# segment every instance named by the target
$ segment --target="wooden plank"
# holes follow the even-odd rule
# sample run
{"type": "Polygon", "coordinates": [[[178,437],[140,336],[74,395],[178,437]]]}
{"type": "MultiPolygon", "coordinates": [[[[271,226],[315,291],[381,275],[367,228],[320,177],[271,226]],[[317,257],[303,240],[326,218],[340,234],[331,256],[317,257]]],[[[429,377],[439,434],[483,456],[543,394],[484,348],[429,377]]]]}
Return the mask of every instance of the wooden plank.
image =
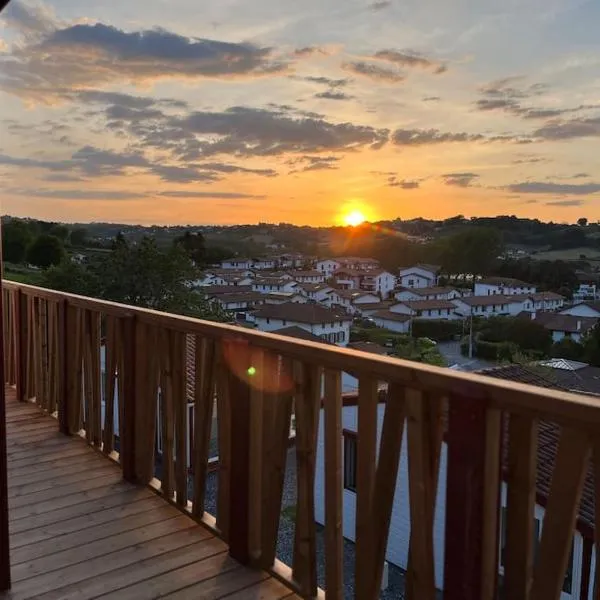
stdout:
{"type": "Polygon", "coordinates": [[[65,467],[68,465],[78,466],[82,463],[87,463],[90,467],[95,464],[97,464],[96,457],[92,454],[86,453],[66,458],[60,458],[47,462],[38,463],[25,467],[19,468],[18,470],[11,474],[11,482],[13,477],[30,476],[42,474],[45,475],[54,470],[52,469],[65,467]]]}
{"type": "Polygon", "coordinates": [[[435,587],[433,533],[434,503],[432,474],[430,469],[431,459],[425,412],[425,400],[421,391],[407,389],[406,396],[408,459],[410,515],[411,519],[411,567],[415,598],[426,600],[435,600],[435,587]]]}
{"type": "Polygon", "coordinates": [[[157,496],[141,498],[128,495],[126,503],[105,509],[101,509],[101,504],[95,512],[93,507],[90,513],[65,519],[36,528],[13,534],[11,538],[11,547],[16,549],[30,545],[35,545],[46,540],[78,532],[106,524],[135,515],[160,508],[165,505],[163,500],[157,496]]]}
{"type": "Polygon", "coordinates": [[[160,331],[160,346],[161,350],[160,359],[160,415],[162,440],[161,475],[161,489],[166,498],[172,500],[174,493],[175,483],[174,462],[174,408],[173,387],[172,359],[170,337],[170,331],[160,331]]]}
{"type": "Polygon", "coordinates": [[[301,598],[296,595],[287,587],[273,577],[251,585],[237,592],[226,596],[230,600],[278,600],[286,598],[301,598]]]}
{"type": "Polygon", "coordinates": [[[531,595],[532,600],[560,600],[563,583],[572,543],[579,503],[586,473],[591,447],[589,437],[578,430],[563,428],[561,434],[550,491],[544,517],[538,560],[535,566],[531,595]]]}
{"type": "Polygon", "coordinates": [[[377,417],[378,395],[377,380],[360,376],[359,381],[357,443],[357,465],[356,474],[357,478],[356,507],[356,594],[358,598],[368,598],[369,580],[374,570],[373,555],[373,525],[372,521],[373,491],[375,483],[377,440],[377,417]]]}
{"type": "Polygon", "coordinates": [[[73,444],[73,446],[55,451],[46,453],[40,456],[31,456],[27,458],[8,461],[8,469],[9,473],[17,471],[24,467],[38,465],[60,459],[65,459],[69,457],[88,454],[90,450],[84,446],[77,444],[73,444]]]}
{"type": "Polygon", "coordinates": [[[264,401],[265,420],[263,430],[263,490],[264,508],[262,516],[262,553],[261,564],[263,568],[271,568],[275,560],[279,524],[289,445],[289,441],[293,400],[291,360],[278,356],[273,356],[273,364],[268,368],[277,382],[274,393],[265,394],[264,401]]]}
{"type": "Polygon", "coordinates": [[[194,434],[192,463],[194,487],[192,514],[197,517],[202,517],[205,510],[206,479],[208,462],[215,389],[216,369],[216,348],[214,340],[195,337],[195,344],[194,419],[193,430],[194,434]]]}
{"type": "Polygon", "coordinates": [[[118,591],[103,596],[103,600],[147,600],[149,596],[154,598],[163,597],[195,583],[196,592],[195,599],[201,598],[207,600],[212,597],[216,599],[220,596],[212,596],[198,590],[198,583],[210,580],[223,573],[228,573],[229,577],[234,578],[239,567],[224,551],[195,563],[158,576],[151,579],[118,591]]]}
{"type": "MultiPolygon", "coordinates": [[[[120,550],[73,564],[67,569],[61,569],[44,573],[24,580],[19,583],[18,590],[13,588],[11,600],[23,600],[77,583],[93,577],[97,577],[129,565],[134,565],[145,559],[164,554],[175,549],[190,545],[206,538],[209,534],[202,527],[190,527],[147,540],[138,544],[130,545],[120,550]]],[[[146,599],[148,594],[146,587],[146,599]]]]}
{"type": "MultiPolygon", "coordinates": [[[[19,548],[13,548],[12,555],[12,566],[22,563],[29,563],[34,560],[47,558],[51,555],[84,546],[96,545],[99,541],[111,538],[120,537],[129,532],[139,534],[136,530],[146,528],[182,515],[179,510],[163,502],[161,506],[154,509],[119,519],[115,518],[110,522],[95,526],[89,526],[79,531],[51,538],[32,545],[23,546],[19,548]]],[[[110,540],[112,544],[115,540],[110,540]]]]}
{"type": "Polygon", "coordinates": [[[217,526],[223,539],[227,542],[229,538],[230,508],[231,490],[230,486],[231,480],[231,457],[232,441],[231,437],[232,417],[232,403],[228,369],[223,352],[222,343],[216,345],[217,359],[217,372],[216,383],[218,440],[219,462],[217,500],[217,526]]]}
{"type": "Polygon", "coordinates": [[[297,497],[293,565],[293,576],[305,598],[316,596],[317,590],[316,535],[314,490],[316,462],[316,449],[320,408],[322,369],[310,363],[298,364],[294,370],[297,392],[294,399],[296,422],[296,457],[297,497]]]}
{"type": "Polygon", "coordinates": [[[579,595],[579,600],[589,600],[589,594],[591,579],[591,574],[592,558],[594,543],[592,539],[584,537],[582,541],[582,546],[581,575],[579,595]]]}
{"type": "Polygon", "coordinates": [[[27,303],[27,299],[20,289],[15,291],[16,310],[15,315],[15,326],[17,329],[16,346],[15,350],[17,357],[16,370],[16,396],[18,401],[22,403],[25,399],[27,384],[27,371],[28,367],[27,352],[28,326],[27,303]]]}
{"type": "Polygon", "coordinates": [[[52,486],[52,482],[60,480],[62,477],[77,476],[81,473],[90,473],[90,465],[97,465],[96,457],[90,456],[74,462],[70,462],[66,465],[63,463],[59,463],[56,468],[49,469],[47,468],[41,471],[37,471],[11,476],[11,490],[19,486],[32,484],[45,485],[47,481],[52,486]]]}
{"type": "Polygon", "coordinates": [[[325,586],[329,600],[342,600],[344,591],[343,584],[343,480],[342,421],[343,402],[342,401],[341,372],[337,371],[325,370],[324,377],[324,451],[323,459],[325,470],[325,586]]]}
{"type": "Polygon", "coordinates": [[[537,420],[514,414],[509,416],[509,440],[508,445],[507,486],[506,535],[504,566],[505,568],[504,583],[507,596],[516,600],[528,600],[530,592],[533,561],[533,537],[534,511],[536,496],[536,480],[538,425],[537,420]]]}
{"type": "Polygon", "coordinates": [[[401,452],[404,426],[406,416],[405,393],[404,387],[396,383],[389,384],[382,429],[380,448],[373,495],[373,571],[369,583],[369,597],[377,597],[380,591],[389,534],[401,452]]]}
{"type": "Polygon", "coordinates": [[[135,437],[137,433],[136,424],[136,404],[137,398],[136,394],[137,370],[140,364],[138,356],[137,341],[142,338],[137,333],[138,324],[134,317],[126,317],[119,320],[120,337],[121,343],[118,355],[118,386],[119,408],[120,461],[123,471],[124,479],[132,482],[136,480],[136,453],[137,445],[135,437]]]}
{"type": "Polygon", "coordinates": [[[101,402],[101,318],[100,313],[89,311],[89,346],[91,397],[91,405],[90,410],[92,425],[92,442],[98,449],[102,446],[101,402]]]}
{"type": "Polygon", "coordinates": [[[208,538],[187,546],[143,560],[135,564],[135,569],[130,566],[119,568],[104,574],[100,577],[95,577],[39,596],[38,600],[91,600],[104,595],[115,592],[123,593],[126,588],[149,581],[161,575],[169,573],[179,568],[194,564],[203,559],[216,553],[227,551],[224,543],[216,538],[208,538]]]}
{"type": "Polygon", "coordinates": [[[264,352],[259,349],[252,348],[250,352],[250,363],[254,373],[248,377],[250,388],[250,423],[249,456],[249,494],[248,498],[249,528],[248,539],[250,560],[257,565],[261,559],[262,542],[263,482],[263,430],[265,385],[273,375],[266,373],[264,352]]]}
{"type": "Polygon", "coordinates": [[[117,319],[111,315],[107,315],[105,319],[106,334],[104,347],[105,347],[104,399],[105,411],[104,422],[102,423],[103,435],[103,440],[102,449],[105,454],[110,454],[114,449],[114,431],[115,395],[116,383],[115,379],[117,370],[118,352],[118,326],[117,319]]]}

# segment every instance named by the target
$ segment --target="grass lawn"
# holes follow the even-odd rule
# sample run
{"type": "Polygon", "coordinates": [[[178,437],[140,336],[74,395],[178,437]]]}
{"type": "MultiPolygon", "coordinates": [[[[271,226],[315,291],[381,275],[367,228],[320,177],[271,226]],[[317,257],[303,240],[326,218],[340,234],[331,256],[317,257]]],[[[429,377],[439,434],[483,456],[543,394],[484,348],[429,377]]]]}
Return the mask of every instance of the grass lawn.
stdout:
{"type": "Polygon", "coordinates": [[[4,273],[4,278],[8,280],[31,285],[36,285],[40,284],[41,276],[40,272],[35,271],[23,272],[17,272],[6,270],[4,273]]]}
{"type": "Polygon", "coordinates": [[[562,260],[566,261],[585,260],[600,261],[600,249],[588,247],[559,250],[551,250],[532,254],[531,257],[536,260],[562,260]],[[580,257],[584,255],[584,260],[580,257]]]}

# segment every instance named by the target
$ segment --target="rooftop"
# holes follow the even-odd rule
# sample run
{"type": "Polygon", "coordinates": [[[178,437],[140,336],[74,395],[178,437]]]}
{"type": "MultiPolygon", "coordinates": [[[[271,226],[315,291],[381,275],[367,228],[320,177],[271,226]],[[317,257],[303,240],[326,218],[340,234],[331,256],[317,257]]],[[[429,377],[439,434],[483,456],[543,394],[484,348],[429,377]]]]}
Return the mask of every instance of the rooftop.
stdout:
{"type": "Polygon", "coordinates": [[[537,287],[533,284],[529,283],[513,278],[499,277],[486,277],[476,281],[475,284],[480,284],[497,286],[512,287],[537,287]]]}
{"type": "Polygon", "coordinates": [[[410,300],[397,302],[395,305],[403,305],[415,310],[424,310],[449,309],[454,310],[457,306],[450,301],[443,299],[432,299],[430,300],[410,300]]]}
{"type": "Polygon", "coordinates": [[[598,318],[592,317],[582,317],[571,315],[565,315],[549,312],[539,312],[534,315],[531,313],[526,313],[518,316],[526,319],[528,314],[535,316],[534,321],[542,325],[547,329],[553,331],[559,331],[567,333],[579,333],[583,334],[595,326],[598,322],[598,318]]]}
{"type": "Polygon", "coordinates": [[[297,322],[315,324],[330,323],[338,321],[352,321],[350,316],[322,306],[318,304],[306,303],[307,304],[288,302],[276,305],[265,305],[253,313],[256,318],[269,318],[297,322]]]}

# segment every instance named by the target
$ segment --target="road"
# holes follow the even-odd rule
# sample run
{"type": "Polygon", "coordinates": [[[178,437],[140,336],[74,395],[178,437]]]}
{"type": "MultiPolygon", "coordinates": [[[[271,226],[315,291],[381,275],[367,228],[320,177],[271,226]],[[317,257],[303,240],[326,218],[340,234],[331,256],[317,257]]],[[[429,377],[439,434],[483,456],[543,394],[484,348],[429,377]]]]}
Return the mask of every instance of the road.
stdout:
{"type": "Polygon", "coordinates": [[[472,372],[497,366],[494,362],[474,358],[474,360],[462,355],[460,351],[460,342],[450,341],[452,342],[438,342],[437,347],[446,360],[449,367],[451,366],[458,365],[461,370],[472,372]]]}

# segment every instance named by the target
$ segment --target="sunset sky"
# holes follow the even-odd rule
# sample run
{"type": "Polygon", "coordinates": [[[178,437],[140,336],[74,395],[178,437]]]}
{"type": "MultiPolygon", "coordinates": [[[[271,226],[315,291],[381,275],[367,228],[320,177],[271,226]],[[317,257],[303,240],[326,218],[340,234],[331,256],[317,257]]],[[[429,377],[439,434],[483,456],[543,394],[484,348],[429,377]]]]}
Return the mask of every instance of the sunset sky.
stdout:
{"type": "Polygon", "coordinates": [[[13,0],[0,19],[0,204],[3,213],[55,220],[182,224],[277,222],[320,225],[334,224],[350,211],[361,210],[370,219],[514,214],[554,221],[600,220],[600,2],[596,0],[313,0],[126,0],[25,2],[13,0]]]}

